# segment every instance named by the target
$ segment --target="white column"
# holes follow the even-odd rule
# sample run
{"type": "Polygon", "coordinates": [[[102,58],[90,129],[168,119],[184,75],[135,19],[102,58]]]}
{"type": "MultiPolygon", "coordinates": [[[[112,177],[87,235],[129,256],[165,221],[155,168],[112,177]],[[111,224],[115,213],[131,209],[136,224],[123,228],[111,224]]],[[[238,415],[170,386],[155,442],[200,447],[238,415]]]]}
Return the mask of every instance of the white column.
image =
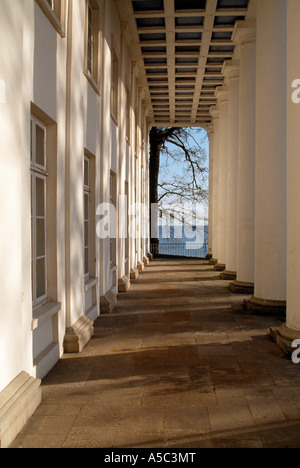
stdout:
{"type": "Polygon", "coordinates": [[[255,287],[254,296],[248,303],[249,310],[253,312],[285,311],[286,287],[286,90],[286,0],[260,0],[257,4],[257,43],[256,138],[256,192],[255,215],[255,287]]]}
{"type": "Polygon", "coordinates": [[[214,162],[213,171],[213,177],[212,181],[213,189],[213,199],[212,201],[213,205],[212,226],[213,224],[212,241],[212,257],[211,263],[217,264],[218,260],[218,234],[219,230],[218,225],[218,204],[219,182],[219,112],[217,106],[213,106],[211,109],[211,113],[213,121],[214,134],[213,157],[213,164],[214,162]]]}
{"type": "Polygon", "coordinates": [[[226,218],[226,237],[227,241],[226,246],[226,270],[221,274],[221,278],[225,280],[232,280],[236,279],[237,263],[237,252],[236,248],[237,236],[237,167],[238,145],[238,127],[239,105],[239,61],[225,61],[223,71],[225,78],[225,83],[228,88],[228,130],[227,153],[227,195],[226,218]]]}
{"type": "Polygon", "coordinates": [[[239,46],[240,70],[239,97],[239,118],[238,141],[238,166],[237,207],[237,280],[233,282],[230,286],[233,292],[254,294],[254,241],[255,233],[254,229],[255,223],[255,154],[256,128],[255,124],[256,120],[256,26],[255,22],[251,22],[237,21],[233,37],[233,41],[239,46]]]}
{"type": "Polygon", "coordinates": [[[300,290],[299,286],[300,270],[300,244],[299,240],[300,224],[299,208],[300,204],[300,187],[299,183],[300,173],[300,159],[299,155],[300,141],[299,122],[300,124],[300,51],[299,47],[300,39],[300,30],[299,26],[300,10],[300,4],[299,0],[288,0],[287,3],[287,312],[286,323],[280,329],[280,334],[289,340],[300,339],[300,290]]]}
{"type": "Polygon", "coordinates": [[[226,219],[227,187],[227,152],[228,130],[228,90],[226,86],[217,89],[216,94],[218,102],[219,110],[219,174],[218,178],[219,180],[218,203],[218,264],[214,267],[218,271],[223,271],[226,267],[226,246],[227,240],[226,235],[227,217],[226,219]]]}

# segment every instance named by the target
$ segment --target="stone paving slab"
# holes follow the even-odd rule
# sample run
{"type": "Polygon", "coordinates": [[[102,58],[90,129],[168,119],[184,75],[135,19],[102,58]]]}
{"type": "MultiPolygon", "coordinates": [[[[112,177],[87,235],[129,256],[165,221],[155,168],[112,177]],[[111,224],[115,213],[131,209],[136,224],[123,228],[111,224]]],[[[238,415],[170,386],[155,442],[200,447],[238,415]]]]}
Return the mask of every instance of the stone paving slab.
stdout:
{"type": "Polygon", "coordinates": [[[268,328],[280,325],[276,318],[247,315],[241,306],[246,296],[232,294],[226,281],[221,281],[215,271],[204,261],[186,260],[178,261],[153,261],[132,285],[129,292],[120,294],[117,307],[112,315],[100,317],[95,323],[95,335],[81,354],[65,355],[42,382],[43,402],[14,443],[13,448],[95,448],[243,448],[300,447],[300,368],[284,357],[282,351],[268,337],[268,328]]]}

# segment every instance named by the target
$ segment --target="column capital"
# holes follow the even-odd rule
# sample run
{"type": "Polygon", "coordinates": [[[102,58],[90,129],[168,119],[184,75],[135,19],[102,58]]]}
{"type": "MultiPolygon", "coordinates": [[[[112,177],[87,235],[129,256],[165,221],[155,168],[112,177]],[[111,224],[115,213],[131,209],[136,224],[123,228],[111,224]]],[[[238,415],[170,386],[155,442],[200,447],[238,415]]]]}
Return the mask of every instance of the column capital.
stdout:
{"type": "Polygon", "coordinates": [[[223,65],[222,72],[224,74],[225,78],[225,85],[233,79],[239,78],[240,74],[240,61],[238,60],[225,60],[223,65]]]}
{"type": "Polygon", "coordinates": [[[232,41],[238,45],[244,45],[250,43],[255,43],[256,41],[256,22],[254,21],[242,21],[238,20],[240,21],[236,21],[232,37],[232,41]]]}
{"type": "Polygon", "coordinates": [[[218,104],[221,104],[228,101],[228,97],[229,91],[228,87],[225,85],[218,87],[215,92],[215,97],[217,98],[218,102],[218,104]]]}
{"type": "Polygon", "coordinates": [[[212,117],[213,121],[218,120],[219,118],[219,110],[218,106],[211,106],[210,109],[210,113],[212,117]]]}
{"type": "Polygon", "coordinates": [[[205,125],[205,129],[206,129],[208,133],[208,134],[209,139],[212,135],[213,137],[214,132],[214,128],[213,121],[210,123],[205,125]]]}

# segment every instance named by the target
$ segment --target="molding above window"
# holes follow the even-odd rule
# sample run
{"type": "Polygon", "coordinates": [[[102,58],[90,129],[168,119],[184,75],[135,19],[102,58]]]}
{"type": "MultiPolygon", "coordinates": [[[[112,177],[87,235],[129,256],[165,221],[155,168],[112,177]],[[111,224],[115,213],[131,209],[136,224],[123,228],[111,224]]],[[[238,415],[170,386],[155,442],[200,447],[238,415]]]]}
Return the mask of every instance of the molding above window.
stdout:
{"type": "Polygon", "coordinates": [[[65,38],[65,25],[66,17],[65,4],[65,0],[59,0],[59,6],[60,14],[59,16],[54,12],[49,3],[47,0],[36,0],[36,2],[40,7],[51,23],[55,29],[60,35],[63,38],[65,38]]]}

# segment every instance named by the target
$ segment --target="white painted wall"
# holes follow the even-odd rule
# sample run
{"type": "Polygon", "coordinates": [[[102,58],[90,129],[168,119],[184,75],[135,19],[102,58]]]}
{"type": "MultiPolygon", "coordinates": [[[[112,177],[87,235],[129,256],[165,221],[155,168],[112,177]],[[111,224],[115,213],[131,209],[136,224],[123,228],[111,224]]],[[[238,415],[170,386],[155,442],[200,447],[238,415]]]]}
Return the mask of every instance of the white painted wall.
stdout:
{"type": "MultiPolygon", "coordinates": [[[[91,305],[93,294],[84,292],[83,241],[83,162],[85,149],[95,158],[96,204],[109,200],[109,176],[112,169],[117,175],[117,189],[119,194],[125,194],[125,181],[129,182],[131,202],[141,174],[140,168],[136,171],[134,149],[135,124],[141,125],[145,118],[137,88],[137,81],[133,75],[126,34],[122,32],[121,23],[113,1],[104,0],[100,10],[104,14],[101,60],[100,94],[92,87],[84,72],[85,1],[67,2],[67,17],[63,35],[59,34],[35,0],[2,0],[0,6],[0,152],[1,165],[0,180],[1,237],[0,260],[0,324],[0,392],[23,370],[34,376],[43,377],[33,365],[33,348],[38,354],[54,340],[58,340],[59,348],[42,366],[46,373],[63,352],[66,327],[71,327],[84,315],[86,304],[91,305]],[[50,129],[56,146],[56,163],[51,165],[51,177],[56,176],[51,212],[54,217],[48,233],[52,240],[49,264],[56,279],[49,288],[49,300],[61,303],[59,314],[43,322],[32,332],[31,267],[31,200],[30,177],[30,118],[32,111],[50,129]],[[111,55],[112,42],[120,61],[120,113],[118,127],[111,117],[110,101],[111,55]],[[132,102],[132,139],[126,143],[124,95],[126,76],[130,87],[132,102]],[[139,120],[134,116],[136,99],[139,110],[139,120]]],[[[111,288],[109,241],[96,240],[95,253],[96,264],[95,272],[99,279],[96,291],[99,312],[100,297],[111,288]]],[[[117,278],[125,274],[125,240],[117,240],[117,278]]],[[[131,250],[130,266],[137,267],[136,245],[131,250]]],[[[142,151],[138,147],[137,162],[141,164],[142,151]]]]}

